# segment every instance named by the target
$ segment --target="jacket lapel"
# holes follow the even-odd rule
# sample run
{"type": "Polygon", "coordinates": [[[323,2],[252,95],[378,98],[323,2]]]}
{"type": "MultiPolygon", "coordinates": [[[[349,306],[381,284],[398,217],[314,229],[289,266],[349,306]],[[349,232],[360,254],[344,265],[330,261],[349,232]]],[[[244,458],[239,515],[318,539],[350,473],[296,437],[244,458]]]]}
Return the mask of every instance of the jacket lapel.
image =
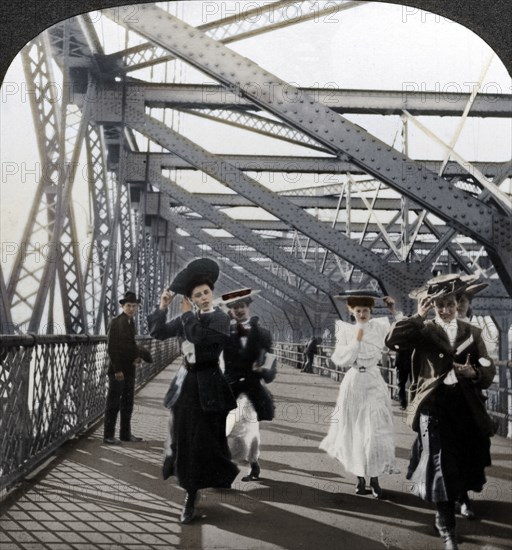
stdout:
{"type": "Polygon", "coordinates": [[[430,321],[425,324],[425,330],[426,334],[433,342],[436,346],[447,352],[452,352],[453,350],[450,344],[447,334],[443,328],[433,321],[430,321]]]}

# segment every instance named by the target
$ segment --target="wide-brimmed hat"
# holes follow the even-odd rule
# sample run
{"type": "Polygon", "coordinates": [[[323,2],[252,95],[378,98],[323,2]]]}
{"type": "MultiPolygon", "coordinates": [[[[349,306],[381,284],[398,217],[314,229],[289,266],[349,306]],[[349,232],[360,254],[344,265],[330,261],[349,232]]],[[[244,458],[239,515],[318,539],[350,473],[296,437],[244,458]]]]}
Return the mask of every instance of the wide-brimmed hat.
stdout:
{"type": "Polygon", "coordinates": [[[361,307],[368,307],[373,308],[377,299],[382,298],[382,294],[380,292],[373,289],[356,289],[354,290],[347,290],[340,294],[333,296],[334,298],[344,300],[346,301],[349,308],[360,306],[361,307]]]}
{"type": "Polygon", "coordinates": [[[458,296],[468,292],[469,288],[473,295],[487,286],[484,282],[481,287],[481,284],[477,284],[478,279],[478,275],[444,274],[435,277],[429,280],[422,286],[410,292],[408,297],[418,300],[427,297],[435,299],[449,295],[454,294],[458,296]]]}
{"type": "Polygon", "coordinates": [[[373,299],[375,300],[383,297],[380,292],[372,289],[356,289],[354,290],[347,290],[340,294],[332,296],[334,298],[343,300],[347,300],[352,298],[373,299]]]}
{"type": "Polygon", "coordinates": [[[472,284],[465,289],[459,294],[465,294],[469,296],[471,298],[478,293],[489,286],[489,284],[487,283],[474,283],[476,284],[472,284]]]}
{"type": "Polygon", "coordinates": [[[178,294],[186,295],[198,284],[208,281],[213,286],[217,280],[219,275],[219,266],[214,260],[207,258],[199,258],[190,263],[181,271],[176,275],[169,287],[169,290],[178,294]]]}
{"type": "Polygon", "coordinates": [[[242,288],[222,294],[219,301],[219,305],[223,305],[229,308],[235,307],[238,303],[245,303],[248,305],[253,301],[252,297],[259,293],[259,290],[254,290],[250,288],[242,288]]]}
{"type": "Polygon", "coordinates": [[[122,306],[126,303],[135,303],[139,304],[141,301],[137,297],[135,293],[131,291],[126,291],[128,292],[125,292],[124,298],[120,299],[119,302],[122,306]]]}

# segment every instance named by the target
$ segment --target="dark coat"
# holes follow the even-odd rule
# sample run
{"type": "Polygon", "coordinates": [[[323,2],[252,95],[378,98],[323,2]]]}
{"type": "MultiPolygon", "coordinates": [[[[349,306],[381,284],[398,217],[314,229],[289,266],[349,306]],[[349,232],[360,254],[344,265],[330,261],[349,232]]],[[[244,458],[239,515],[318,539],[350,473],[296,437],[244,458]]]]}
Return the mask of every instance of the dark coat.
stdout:
{"type": "Polygon", "coordinates": [[[173,380],[163,402],[167,408],[173,407],[181,395],[186,377],[196,376],[201,406],[204,411],[224,411],[236,408],[236,402],[229,386],[220,370],[218,362],[219,357],[225,346],[229,332],[229,316],[217,308],[213,313],[200,315],[199,319],[193,312],[188,312],[181,315],[169,322],[166,321],[167,311],[158,309],[147,317],[150,334],[161,341],[171,337],[178,337],[182,343],[185,339],[194,345],[196,362],[192,365],[185,361],[173,380]]]}
{"type": "Polygon", "coordinates": [[[481,391],[491,386],[495,373],[495,368],[487,353],[486,347],[481,335],[481,329],[463,321],[457,320],[457,336],[452,348],[444,329],[432,321],[426,321],[418,315],[400,320],[394,323],[386,339],[386,345],[393,350],[397,350],[414,348],[412,359],[412,382],[410,388],[410,402],[407,412],[407,423],[418,432],[419,414],[422,406],[433,392],[438,388],[452,368],[453,362],[465,363],[467,354],[470,354],[470,361],[478,376],[474,379],[458,377],[458,382],[471,411],[476,425],[482,435],[493,435],[494,425],[486,410],[485,403],[486,399],[481,391]],[[478,362],[481,357],[490,361],[490,366],[483,366],[478,362]],[[470,344],[457,354],[457,349],[466,343],[470,344]]]}
{"type": "Polygon", "coordinates": [[[272,420],[274,416],[274,405],[272,396],[262,380],[270,381],[274,378],[269,375],[271,370],[253,370],[264,362],[266,352],[270,352],[272,345],[272,337],[268,330],[260,326],[257,317],[252,317],[249,324],[250,328],[246,334],[242,326],[232,320],[229,339],[224,350],[225,375],[232,388],[234,394],[237,398],[241,393],[245,393],[251,402],[257,414],[258,420],[272,420]],[[247,338],[246,346],[242,346],[241,340],[245,335],[247,338]]]}
{"type": "Polygon", "coordinates": [[[134,322],[124,312],[112,319],[108,330],[107,349],[110,360],[109,367],[109,374],[120,372],[128,373],[134,371],[134,367],[133,362],[139,357],[140,353],[135,341],[135,336],[136,332],[134,322]]]}

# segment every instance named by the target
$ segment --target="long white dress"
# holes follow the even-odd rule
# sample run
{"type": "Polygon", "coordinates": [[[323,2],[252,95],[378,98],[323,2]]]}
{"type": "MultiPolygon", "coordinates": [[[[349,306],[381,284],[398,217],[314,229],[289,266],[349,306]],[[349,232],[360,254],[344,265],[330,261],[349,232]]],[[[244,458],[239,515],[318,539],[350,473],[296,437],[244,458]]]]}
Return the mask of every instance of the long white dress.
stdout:
{"type": "Polygon", "coordinates": [[[395,463],[395,451],[393,421],[389,391],[377,365],[382,355],[385,337],[391,327],[386,317],[371,319],[362,325],[355,325],[338,320],[336,324],[337,343],[331,359],[339,367],[351,367],[345,375],[340,385],[336,407],[328,433],[321,443],[320,448],[342,463],[346,471],[361,477],[376,477],[385,473],[399,473],[395,463]],[[356,341],[356,335],[360,326],[365,331],[361,342],[356,341]]]}

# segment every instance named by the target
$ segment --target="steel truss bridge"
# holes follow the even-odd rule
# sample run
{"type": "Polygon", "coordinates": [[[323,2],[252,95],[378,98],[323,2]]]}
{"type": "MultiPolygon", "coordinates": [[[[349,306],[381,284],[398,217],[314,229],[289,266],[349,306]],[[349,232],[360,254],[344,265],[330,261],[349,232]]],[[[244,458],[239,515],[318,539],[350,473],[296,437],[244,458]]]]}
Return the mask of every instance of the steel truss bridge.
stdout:
{"type": "Polygon", "coordinates": [[[490,285],[473,303],[474,314],[491,316],[500,332],[500,357],[508,358],[507,334],[511,324],[512,258],[511,199],[504,186],[512,174],[512,162],[470,162],[430,132],[446,154],[437,160],[416,160],[407,155],[407,128],[421,127],[420,116],[460,118],[459,132],[468,117],[502,118],[511,116],[512,95],[481,92],[438,94],[421,90],[363,90],[295,86],[229,47],[247,37],[258,37],[323,16],[357,10],[367,2],[317,2],[313,12],[309,1],[285,1],[268,3],[194,27],[176,14],[172,3],[146,4],[103,10],[102,14],[125,32],[127,48],[108,54],[90,15],[83,14],[55,25],[31,41],[21,52],[42,172],[13,263],[0,274],[0,309],[3,334],[51,333],[61,321],[66,334],[104,334],[108,319],[118,311],[118,299],[129,288],[141,295],[140,326],[174,273],[194,257],[209,255],[219,262],[222,274],[216,291],[248,286],[262,291],[255,307],[280,337],[295,340],[322,330],[345,313],[334,296],[342,290],[372,286],[396,297],[407,313],[414,307],[405,296],[431,276],[433,271],[477,273],[490,285]],[[187,136],[178,123],[184,117],[200,119],[209,133],[221,128],[265,142],[269,153],[285,142],[295,154],[284,155],[213,152],[187,136]],[[401,136],[391,145],[346,117],[352,114],[401,117],[401,136]],[[86,248],[78,236],[81,220],[74,207],[73,194],[85,167],[90,229],[86,248]],[[187,81],[180,66],[199,71],[207,85],[187,81]],[[43,261],[33,262],[33,252],[45,242],[43,261]],[[150,70],[147,79],[138,77],[142,68],[150,70]],[[288,187],[271,184],[276,181],[289,183],[288,187]]]}

